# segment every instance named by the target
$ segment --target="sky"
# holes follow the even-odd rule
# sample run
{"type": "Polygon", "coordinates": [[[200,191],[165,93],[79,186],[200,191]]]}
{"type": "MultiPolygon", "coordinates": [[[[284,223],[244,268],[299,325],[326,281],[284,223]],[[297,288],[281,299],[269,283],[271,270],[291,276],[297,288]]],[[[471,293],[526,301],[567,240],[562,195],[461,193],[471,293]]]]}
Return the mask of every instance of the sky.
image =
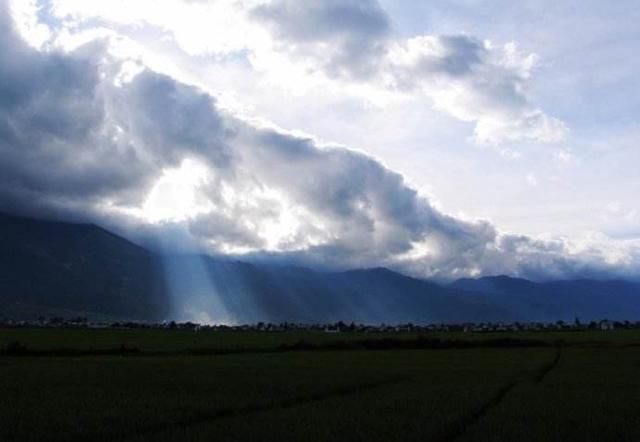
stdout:
{"type": "Polygon", "coordinates": [[[640,3],[633,1],[524,1],[292,0],[136,0],[4,0],[0,14],[0,211],[98,223],[139,242],[168,252],[191,251],[331,269],[384,266],[418,277],[446,279],[502,273],[538,279],[581,277],[640,277],[640,176],[638,58],[640,3]]]}

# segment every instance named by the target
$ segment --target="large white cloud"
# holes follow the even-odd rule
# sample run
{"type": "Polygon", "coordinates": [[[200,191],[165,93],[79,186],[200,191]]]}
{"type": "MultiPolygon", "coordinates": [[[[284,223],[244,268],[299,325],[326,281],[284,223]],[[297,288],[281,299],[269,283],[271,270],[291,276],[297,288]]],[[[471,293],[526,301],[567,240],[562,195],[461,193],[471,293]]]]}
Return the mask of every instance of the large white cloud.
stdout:
{"type": "MultiPolygon", "coordinates": [[[[523,236],[501,234],[490,223],[465,221],[444,214],[405,182],[404,178],[365,154],[340,146],[325,146],[310,137],[289,133],[280,129],[248,121],[221,109],[210,94],[147,68],[123,82],[120,74],[127,61],[109,55],[108,40],[94,41],[66,54],[57,50],[37,51],[18,38],[6,14],[0,14],[0,57],[7,62],[0,65],[0,167],[0,207],[6,211],[67,216],[84,219],[108,219],[122,228],[143,231],[181,229],[188,241],[212,253],[243,254],[250,258],[270,259],[337,268],[386,265],[423,277],[451,277],[498,273],[507,273],[540,278],[572,276],[588,273],[637,274],[640,255],[640,245],[591,242],[580,247],[565,240],[536,240],[523,236]],[[195,165],[199,172],[187,191],[195,209],[165,225],[152,223],[149,216],[150,199],[164,178],[187,165],[195,165]]],[[[487,47],[459,39],[446,44],[463,46],[466,54],[462,60],[431,59],[415,64],[433,75],[446,70],[450,76],[464,76],[471,67],[470,59],[485,57],[487,47]]]]}
{"type": "Polygon", "coordinates": [[[479,143],[495,145],[510,141],[531,140],[541,142],[557,142],[564,138],[568,128],[563,122],[547,114],[534,103],[527,90],[538,56],[521,52],[515,43],[497,45],[466,35],[422,35],[407,39],[396,37],[390,19],[376,0],[311,0],[303,2],[292,0],[189,1],[185,0],[151,1],[50,0],[52,16],[65,21],[68,32],[77,32],[94,26],[107,25],[135,35],[140,25],[151,26],[173,39],[187,54],[227,60],[230,56],[245,59],[253,68],[280,86],[297,90],[323,87],[341,91],[378,104],[390,99],[414,99],[418,96],[431,101],[435,107],[454,117],[474,124],[474,138],[479,143]]]}
{"type": "Polygon", "coordinates": [[[427,36],[417,37],[395,47],[391,56],[392,62],[393,80],[396,87],[411,91],[420,90],[433,99],[436,106],[462,120],[475,122],[475,139],[481,143],[498,144],[504,141],[533,140],[544,142],[562,141],[567,129],[563,122],[547,115],[532,104],[526,93],[527,82],[536,63],[536,55],[521,53],[513,42],[497,48],[488,42],[462,35],[454,36],[427,36]]]}

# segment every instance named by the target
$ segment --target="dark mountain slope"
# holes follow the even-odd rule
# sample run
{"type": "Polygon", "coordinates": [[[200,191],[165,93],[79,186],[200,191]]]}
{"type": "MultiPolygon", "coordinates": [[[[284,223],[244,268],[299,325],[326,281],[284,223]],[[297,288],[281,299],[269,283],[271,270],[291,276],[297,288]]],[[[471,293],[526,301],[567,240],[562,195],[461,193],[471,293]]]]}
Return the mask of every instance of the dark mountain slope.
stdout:
{"type": "Polygon", "coordinates": [[[429,282],[408,277],[385,269],[372,269],[333,273],[325,273],[298,267],[259,265],[240,262],[214,259],[202,256],[167,257],[166,264],[170,274],[170,285],[174,290],[174,303],[177,315],[186,318],[194,311],[206,312],[210,319],[217,320],[228,318],[241,323],[263,321],[326,322],[345,321],[385,323],[413,322],[417,323],[434,322],[458,322],[482,320],[497,320],[504,316],[504,311],[429,282]]]}
{"type": "Polygon", "coordinates": [[[13,310],[21,305],[40,306],[44,312],[48,308],[58,308],[81,312],[93,312],[116,317],[143,319],[155,319],[163,317],[168,313],[167,297],[159,261],[154,255],[142,248],[96,226],[42,221],[0,215],[0,304],[7,310],[13,310]]]}
{"type": "Polygon", "coordinates": [[[586,320],[609,318],[607,319],[634,320],[640,319],[640,284],[636,282],[615,280],[605,281],[583,279],[579,280],[555,281],[538,283],[522,279],[502,276],[474,279],[462,279],[454,282],[449,287],[474,293],[483,297],[489,302],[498,304],[513,312],[515,319],[549,321],[561,319],[572,320],[576,317],[586,320]]]}

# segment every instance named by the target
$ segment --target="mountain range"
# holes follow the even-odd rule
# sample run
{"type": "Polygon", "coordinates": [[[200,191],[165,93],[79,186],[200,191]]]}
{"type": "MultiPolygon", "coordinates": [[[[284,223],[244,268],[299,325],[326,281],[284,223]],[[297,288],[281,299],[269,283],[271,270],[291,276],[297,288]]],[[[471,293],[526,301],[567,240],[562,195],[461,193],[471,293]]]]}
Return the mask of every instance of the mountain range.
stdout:
{"type": "Polygon", "coordinates": [[[31,319],[40,316],[87,316],[91,318],[157,321],[170,319],[183,320],[246,323],[259,322],[332,322],[336,321],[374,323],[446,323],[504,321],[537,321],[614,319],[619,320],[640,320],[640,282],[620,280],[576,280],[537,282],[505,276],[461,279],[448,284],[442,284],[403,275],[385,268],[361,269],[338,272],[325,272],[307,268],[244,262],[201,255],[164,255],[150,251],[95,225],[54,222],[0,214],[0,319],[31,319]]]}

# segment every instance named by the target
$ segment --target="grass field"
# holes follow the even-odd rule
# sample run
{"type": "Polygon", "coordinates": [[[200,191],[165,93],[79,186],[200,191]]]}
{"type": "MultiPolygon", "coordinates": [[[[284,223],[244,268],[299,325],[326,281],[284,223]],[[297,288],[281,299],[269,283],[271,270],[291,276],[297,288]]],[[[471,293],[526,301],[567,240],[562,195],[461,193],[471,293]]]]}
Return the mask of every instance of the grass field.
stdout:
{"type": "MultiPolygon", "coordinates": [[[[98,440],[163,441],[306,441],[345,440],[368,441],[627,441],[640,441],[640,334],[636,331],[527,333],[511,334],[512,338],[540,340],[554,345],[534,347],[368,350],[325,350],[322,346],[336,340],[380,339],[384,336],[298,332],[273,333],[237,332],[198,333],[172,330],[1,329],[0,347],[18,341],[35,354],[0,357],[0,441],[89,441],[98,440]],[[80,357],[61,357],[54,350],[108,350],[123,346],[139,349],[141,353],[97,356],[89,352],[80,357]],[[301,341],[317,344],[320,351],[276,351],[283,344],[291,345],[301,341]],[[195,355],[181,352],[191,349],[241,349],[244,353],[195,355]]],[[[438,334],[438,339],[474,341],[492,339],[491,334],[438,334]]],[[[392,335],[399,339],[416,339],[414,334],[392,335]]]]}
{"type": "Polygon", "coordinates": [[[489,333],[440,332],[420,333],[399,332],[395,333],[346,333],[334,334],[317,331],[265,332],[249,331],[244,332],[230,331],[222,331],[198,333],[188,330],[128,329],[41,328],[0,328],[0,348],[11,342],[17,341],[34,350],[53,350],[66,349],[89,350],[104,350],[117,348],[124,346],[150,352],[173,352],[188,349],[208,348],[213,349],[265,349],[294,344],[301,341],[319,344],[340,340],[349,341],[364,339],[379,339],[387,337],[398,339],[414,339],[419,336],[450,340],[479,341],[505,337],[539,340],[554,344],[559,341],[572,344],[605,346],[612,345],[640,345],[640,330],[621,330],[613,332],[591,331],[556,331],[507,333],[503,332],[489,333]]]}

